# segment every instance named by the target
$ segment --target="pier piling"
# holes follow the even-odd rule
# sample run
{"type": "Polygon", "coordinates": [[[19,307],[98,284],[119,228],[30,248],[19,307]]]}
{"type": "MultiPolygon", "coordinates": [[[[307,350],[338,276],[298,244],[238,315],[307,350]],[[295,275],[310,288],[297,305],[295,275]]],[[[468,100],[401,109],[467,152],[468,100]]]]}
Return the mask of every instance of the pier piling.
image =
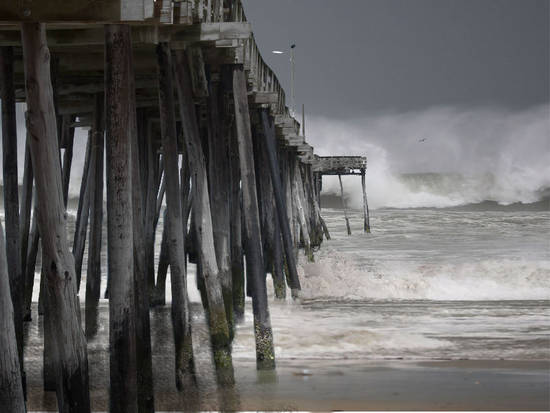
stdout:
{"type": "Polygon", "coordinates": [[[271,272],[276,299],[285,299],[288,286],[294,299],[299,296],[298,260],[302,251],[311,262],[324,237],[331,239],[321,213],[320,195],[322,175],[362,174],[365,230],[370,230],[365,183],[366,158],[343,157],[329,161],[315,155],[313,147],[306,142],[304,105],[300,125],[286,103],[285,93],[274,72],[264,63],[240,0],[186,1],[119,0],[106,8],[81,6],[69,0],[63,10],[50,10],[42,5],[29,5],[30,15],[23,15],[17,2],[7,2],[0,15],[0,64],[5,221],[5,244],[0,236],[0,283],[10,285],[0,291],[1,322],[5,332],[1,341],[0,399],[15,412],[25,408],[18,391],[24,387],[23,319],[30,322],[37,258],[41,273],[37,322],[44,327],[44,389],[56,392],[60,413],[90,412],[86,342],[100,334],[100,287],[106,275],[106,297],[109,301],[109,339],[110,411],[154,413],[153,354],[149,307],[166,305],[167,274],[170,268],[172,325],[175,348],[174,387],[191,397],[197,384],[191,332],[192,309],[187,292],[187,262],[197,266],[197,279],[205,311],[218,386],[231,388],[235,381],[231,348],[236,324],[245,321],[246,295],[251,296],[257,365],[261,371],[276,368],[266,278],[271,272]],[[18,194],[15,102],[25,102],[27,134],[21,198],[18,194]],[[76,154],[86,144],[74,233],[67,235],[67,219],[73,214],[70,187],[74,185],[76,154]],[[80,283],[83,270],[85,285],[84,320],[80,320],[80,283]],[[160,246],[155,242],[160,214],[165,216],[160,246]],[[106,274],[102,273],[102,245],[108,254],[106,274]],[[79,141],[82,130],[88,130],[87,142],[79,141]],[[105,184],[107,218],[103,218],[105,184]],[[106,223],[107,240],[101,236],[106,223]],[[154,254],[160,252],[157,268],[154,254]]]}

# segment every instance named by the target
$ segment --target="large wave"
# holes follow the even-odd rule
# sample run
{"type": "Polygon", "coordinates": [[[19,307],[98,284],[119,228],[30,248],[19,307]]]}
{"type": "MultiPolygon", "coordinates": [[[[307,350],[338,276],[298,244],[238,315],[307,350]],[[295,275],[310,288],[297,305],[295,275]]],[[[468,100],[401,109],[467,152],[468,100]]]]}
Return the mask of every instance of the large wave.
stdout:
{"type": "Polygon", "coordinates": [[[533,261],[490,259],[459,263],[444,262],[436,263],[427,263],[373,260],[368,266],[359,264],[360,260],[353,259],[353,255],[344,254],[326,247],[320,254],[317,263],[301,263],[300,268],[303,293],[305,298],[320,298],[361,300],[365,299],[442,300],[486,301],[499,300],[550,300],[550,261],[533,261]]]}
{"type": "MultiPolygon", "coordinates": [[[[440,108],[402,114],[384,115],[344,121],[316,118],[309,122],[311,133],[310,141],[321,155],[364,155],[368,157],[367,189],[370,206],[374,208],[385,207],[405,208],[410,207],[447,207],[491,201],[504,205],[515,203],[534,203],[548,196],[550,185],[550,105],[544,105],[527,110],[515,112],[484,109],[466,111],[454,108],[440,108]]],[[[355,177],[344,177],[344,188],[352,207],[360,208],[362,201],[360,180],[355,177]]],[[[324,193],[339,193],[338,179],[325,176],[323,186],[324,193]]]]}

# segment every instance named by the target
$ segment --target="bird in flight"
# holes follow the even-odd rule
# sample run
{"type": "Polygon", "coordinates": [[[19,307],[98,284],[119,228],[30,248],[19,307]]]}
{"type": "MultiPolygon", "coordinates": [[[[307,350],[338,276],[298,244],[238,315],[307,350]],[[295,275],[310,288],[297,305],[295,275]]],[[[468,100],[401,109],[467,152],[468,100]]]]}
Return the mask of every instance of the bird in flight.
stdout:
{"type": "Polygon", "coordinates": [[[423,138],[421,139],[417,142],[421,143],[426,141],[427,139],[428,138],[423,138]]]}

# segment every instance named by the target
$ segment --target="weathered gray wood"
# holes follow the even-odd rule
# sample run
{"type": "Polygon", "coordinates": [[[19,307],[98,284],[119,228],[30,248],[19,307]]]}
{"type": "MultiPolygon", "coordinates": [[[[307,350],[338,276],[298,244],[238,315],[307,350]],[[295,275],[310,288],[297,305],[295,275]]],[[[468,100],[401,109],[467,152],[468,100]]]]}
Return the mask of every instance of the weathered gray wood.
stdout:
{"type": "Polygon", "coordinates": [[[63,131],[63,145],[65,149],[63,156],[62,176],[63,190],[64,203],[65,207],[67,206],[69,189],[70,178],[73,154],[74,134],[74,127],[70,126],[73,117],[69,115],[64,115],[62,123],[63,131]]]}
{"type": "Polygon", "coordinates": [[[319,217],[325,237],[328,240],[332,239],[331,238],[328,228],[322,216],[319,216],[319,217]]]}
{"type": "Polygon", "coordinates": [[[171,309],[176,357],[175,371],[176,385],[178,389],[182,390],[195,382],[195,373],[193,353],[189,304],[187,290],[184,238],[184,234],[179,177],[175,106],[172,73],[172,60],[171,51],[167,43],[160,43],[157,47],[159,82],[159,108],[162,133],[162,146],[165,169],[167,215],[168,225],[164,227],[168,229],[168,253],[170,265],[172,297],[172,304],[171,309]]]}
{"type": "Polygon", "coordinates": [[[347,231],[348,235],[351,235],[351,230],[348,217],[345,199],[341,175],[338,175],[341,192],[341,196],[342,208],[343,208],[347,231]]]}
{"type": "Polygon", "coordinates": [[[371,232],[370,225],[370,220],[368,202],[367,200],[366,185],[365,169],[362,169],[361,172],[362,191],[363,199],[363,204],[364,226],[364,232],[369,233],[371,232]]]}
{"type": "Polygon", "coordinates": [[[250,274],[249,280],[251,280],[256,346],[257,369],[275,369],[275,357],[272,332],[268,307],[264,267],[261,247],[259,214],[256,190],[256,183],[253,153],[252,140],[245,74],[242,65],[235,65],[233,73],[234,100],[235,106],[235,116],[243,193],[243,210],[245,217],[246,243],[245,248],[246,254],[247,270],[250,274]]]}
{"type": "Polygon", "coordinates": [[[293,189],[294,199],[297,209],[299,222],[301,230],[305,253],[309,261],[313,262],[314,258],[313,257],[309,227],[309,223],[307,219],[307,212],[305,204],[303,185],[302,177],[298,158],[296,156],[295,160],[293,189]]]}
{"type": "MultiPolygon", "coordinates": [[[[149,310],[150,306],[150,295],[148,289],[146,262],[144,230],[145,216],[142,188],[141,172],[146,166],[140,164],[140,156],[139,149],[142,130],[138,129],[136,103],[135,80],[134,74],[130,70],[129,79],[130,101],[130,126],[132,177],[132,200],[133,232],[135,307],[136,360],[138,413],[154,413],[154,394],[151,339],[149,310]]],[[[133,67],[133,56],[130,52],[128,66],[133,67]]]]}
{"type": "Polygon", "coordinates": [[[224,110],[225,104],[224,95],[218,82],[211,81],[209,95],[207,100],[208,114],[208,145],[209,153],[208,172],[210,187],[210,198],[215,249],[224,300],[229,332],[232,340],[234,333],[233,307],[230,241],[230,190],[231,182],[229,153],[230,149],[230,121],[229,114],[224,110]]]}
{"type": "Polygon", "coordinates": [[[289,287],[298,290],[300,289],[300,284],[296,267],[296,263],[292,243],[292,239],[287,210],[280,173],[281,169],[277,157],[275,132],[272,120],[270,119],[266,110],[262,110],[261,114],[265,143],[264,147],[268,157],[272,185],[273,189],[280,233],[282,235],[288,274],[290,282],[289,287]]]}
{"type": "Polygon", "coordinates": [[[208,298],[210,335],[218,382],[222,384],[232,384],[234,380],[233,367],[231,353],[231,344],[215,251],[212,229],[212,223],[206,165],[198,127],[192,93],[191,79],[186,54],[182,51],[175,51],[176,59],[174,67],[175,72],[180,114],[185,144],[187,149],[192,179],[194,206],[197,228],[197,245],[201,267],[205,280],[208,298]]]}
{"type": "Polygon", "coordinates": [[[240,185],[240,169],[238,148],[236,138],[236,134],[232,133],[230,149],[231,175],[231,226],[230,230],[231,242],[231,260],[232,282],[233,307],[235,322],[240,322],[244,320],[245,300],[245,278],[243,256],[241,207],[242,193],[240,185]]]}
{"type": "Polygon", "coordinates": [[[23,389],[14,322],[14,312],[11,297],[5,250],[4,231],[0,223],[0,332],[0,375],[0,404],[5,412],[16,413],[26,413],[23,389]]]}
{"type": "Polygon", "coordinates": [[[87,338],[93,338],[98,330],[98,308],[100,295],[101,281],[101,255],[103,212],[104,153],[104,95],[99,93],[96,97],[96,109],[94,112],[94,123],[91,133],[91,140],[90,144],[91,156],[89,167],[91,171],[90,175],[89,190],[91,194],[90,207],[90,222],[87,275],[86,280],[85,313],[85,333],[87,338]]]}
{"type": "Polygon", "coordinates": [[[33,187],[33,177],[31,157],[28,143],[25,146],[25,155],[22,188],[20,210],[20,229],[21,251],[21,270],[24,277],[25,288],[23,316],[25,321],[31,321],[30,301],[27,301],[27,289],[30,288],[32,293],[32,285],[28,285],[34,283],[34,265],[32,269],[32,279],[28,280],[27,275],[27,257],[29,245],[29,232],[31,224],[32,201],[33,187]]]}
{"type": "Polygon", "coordinates": [[[126,25],[105,25],[105,58],[106,128],[107,182],[108,258],[108,268],[110,280],[109,291],[110,339],[110,412],[137,412],[137,385],[134,280],[133,226],[132,204],[131,133],[132,123],[130,107],[133,94],[130,90],[130,76],[133,69],[130,65],[131,44],[130,37],[130,27],[126,25]]]}
{"type": "Polygon", "coordinates": [[[75,261],[76,279],[77,291],[79,291],[80,287],[81,276],[84,252],[85,248],[88,222],[90,207],[90,189],[88,184],[92,178],[90,165],[91,153],[92,132],[90,131],[88,135],[85,158],[83,169],[79,200],[75,225],[75,229],[73,245],[73,253],[75,261]]]}
{"type": "Polygon", "coordinates": [[[147,272],[148,286],[151,299],[151,305],[154,305],[156,301],[154,296],[155,288],[155,271],[154,264],[155,236],[157,217],[157,202],[158,188],[157,186],[159,170],[159,159],[156,153],[156,148],[153,143],[153,137],[150,128],[148,128],[146,137],[147,141],[147,148],[148,156],[147,163],[148,167],[147,176],[147,189],[146,198],[145,221],[146,232],[145,235],[147,267],[147,272]]]}
{"type": "Polygon", "coordinates": [[[153,299],[151,303],[152,306],[160,306],[165,305],[166,301],[165,295],[166,293],[166,281],[169,264],[168,245],[168,234],[166,213],[165,209],[163,219],[163,228],[160,248],[157,275],[153,299]]]}
{"type": "Polygon", "coordinates": [[[276,298],[284,300],[286,297],[286,285],[284,271],[284,261],[283,244],[281,238],[281,233],[278,214],[274,214],[274,235],[272,255],[272,276],[275,294],[276,298]]]}
{"type": "Polygon", "coordinates": [[[21,32],[22,36],[30,136],[29,142],[34,170],[41,172],[35,175],[37,202],[43,207],[38,209],[38,224],[42,238],[44,265],[47,269],[48,310],[55,321],[55,343],[59,358],[59,370],[57,376],[57,395],[59,410],[65,412],[90,412],[87,355],[85,338],[79,323],[79,306],[76,292],[74,259],[68,247],[66,228],[66,218],[63,202],[57,131],[49,66],[49,52],[46,42],[45,24],[37,23],[23,23],[21,32]]]}
{"type": "Polygon", "coordinates": [[[34,196],[33,196],[35,205],[32,219],[32,223],[28,241],[26,262],[25,267],[25,295],[24,299],[25,317],[28,321],[31,319],[31,305],[35,279],[35,271],[40,237],[37,220],[38,214],[36,210],[36,189],[33,190],[34,196]]]}
{"type": "Polygon", "coordinates": [[[19,210],[18,175],[17,166],[17,131],[14,84],[14,56],[12,47],[1,47],[0,52],[0,77],[2,125],[3,171],[3,187],[6,235],[5,244],[8,270],[13,307],[14,321],[20,367],[23,372],[23,318],[24,296],[24,279],[21,269],[21,260],[19,210]]]}
{"type": "MultiPolygon", "coordinates": [[[[43,379],[43,387],[44,391],[56,391],[57,381],[57,373],[59,366],[58,354],[55,335],[55,329],[54,320],[52,316],[52,311],[49,307],[48,290],[46,286],[49,269],[43,266],[41,270],[40,285],[40,297],[42,306],[43,324],[44,328],[43,333],[44,340],[43,353],[43,367],[42,371],[43,379]]],[[[44,250],[41,250],[42,261],[46,260],[44,250]]]]}

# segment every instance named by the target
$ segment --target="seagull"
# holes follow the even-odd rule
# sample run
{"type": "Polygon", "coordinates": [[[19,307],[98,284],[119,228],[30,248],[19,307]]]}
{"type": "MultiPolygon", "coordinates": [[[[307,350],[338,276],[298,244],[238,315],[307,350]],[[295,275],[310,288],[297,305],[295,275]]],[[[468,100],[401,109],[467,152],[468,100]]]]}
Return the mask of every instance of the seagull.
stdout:
{"type": "Polygon", "coordinates": [[[273,50],[272,53],[275,54],[284,54],[284,52],[282,51],[277,50],[273,50]]]}
{"type": "Polygon", "coordinates": [[[427,139],[428,138],[423,138],[421,139],[417,142],[421,143],[425,142],[427,139]]]}

